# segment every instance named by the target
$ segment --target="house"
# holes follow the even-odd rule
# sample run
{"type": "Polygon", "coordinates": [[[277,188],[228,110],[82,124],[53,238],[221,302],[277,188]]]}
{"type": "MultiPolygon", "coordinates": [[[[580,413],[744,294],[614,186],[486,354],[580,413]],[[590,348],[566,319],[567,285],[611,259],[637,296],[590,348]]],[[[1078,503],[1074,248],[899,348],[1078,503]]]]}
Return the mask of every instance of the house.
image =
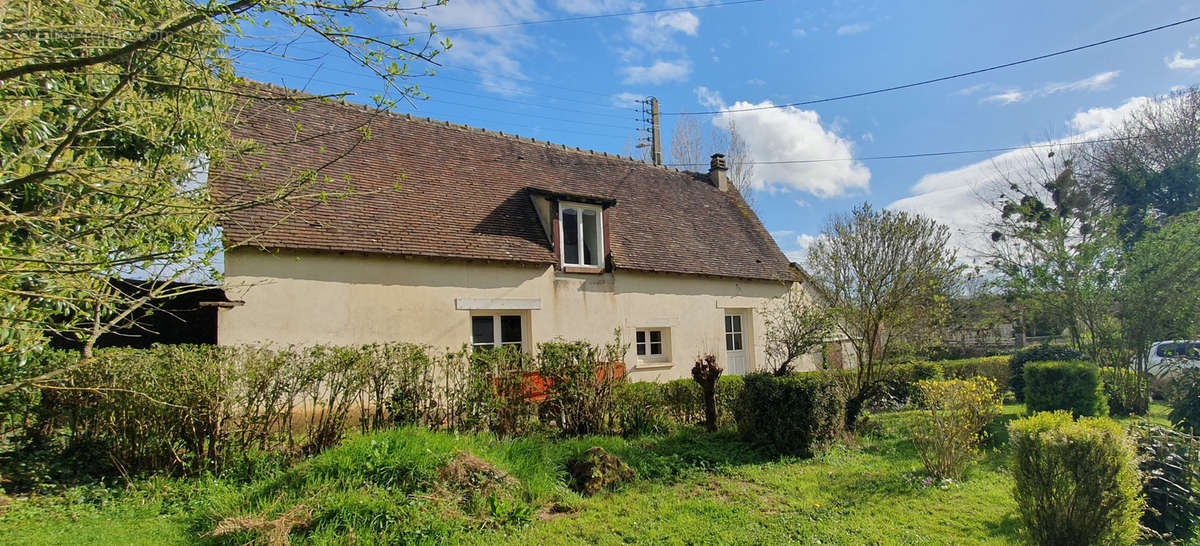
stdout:
{"type": "MultiPolygon", "coordinates": [[[[254,152],[232,158],[210,174],[214,193],[228,204],[292,191],[291,198],[253,207],[230,206],[221,221],[227,249],[224,259],[228,298],[240,304],[220,310],[217,343],[344,344],[403,341],[445,348],[515,345],[533,353],[537,344],[558,338],[606,343],[618,328],[630,346],[625,362],[634,380],[662,380],[687,376],[698,354],[713,353],[729,374],[742,374],[764,366],[765,327],[761,310],[775,298],[804,283],[729,180],[724,158],[714,154],[709,173],[693,173],[532,139],[330,101],[247,100],[236,111],[235,137],[258,143],[254,152]],[[312,181],[303,187],[287,186],[294,180],[312,181]]],[[[267,86],[274,98],[305,96],[267,86]]]]}

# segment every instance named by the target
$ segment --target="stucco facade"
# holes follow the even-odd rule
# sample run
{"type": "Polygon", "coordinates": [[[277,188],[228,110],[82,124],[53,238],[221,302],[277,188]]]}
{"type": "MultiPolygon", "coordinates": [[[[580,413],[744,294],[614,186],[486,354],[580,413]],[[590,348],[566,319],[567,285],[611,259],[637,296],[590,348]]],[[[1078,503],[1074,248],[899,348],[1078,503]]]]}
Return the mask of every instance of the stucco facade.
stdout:
{"type": "MultiPolygon", "coordinates": [[[[659,360],[639,359],[632,344],[625,360],[633,380],[663,380],[688,376],[697,354],[714,353],[725,368],[730,367],[726,347],[726,315],[741,315],[746,372],[764,367],[765,328],[762,309],[790,287],[782,282],[618,271],[600,274],[567,274],[550,267],[457,260],[438,260],[348,253],[287,251],[269,252],[239,248],[225,256],[227,295],[245,304],[220,312],[218,342],[225,345],[254,343],[347,345],[397,341],[420,343],[437,348],[458,348],[472,339],[472,315],[521,315],[522,342],[526,351],[534,351],[537,344],[557,338],[605,344],[612,339],[614,329],[621,328],[625,342],[633,342],[638,328],[664,331],[664,354],[659,360]]],[[[816,359],[807,359],[801,367],[815,366],[816,359]]]]}

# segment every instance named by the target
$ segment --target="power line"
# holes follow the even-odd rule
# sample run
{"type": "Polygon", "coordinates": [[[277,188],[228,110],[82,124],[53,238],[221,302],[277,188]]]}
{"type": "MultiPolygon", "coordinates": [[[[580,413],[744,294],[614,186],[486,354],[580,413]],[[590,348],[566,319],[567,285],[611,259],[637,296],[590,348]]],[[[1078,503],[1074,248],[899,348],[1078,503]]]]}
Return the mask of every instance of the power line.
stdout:
{"type": "Polygon", "coordinates": [[[1155,32],[1200,20],[1198,16],[1108,39],[1054,52],[988,67],[920,81],[878,89],[824,98],[778,105],[698,112],[663,113],[663,115],[683,116],[688,115],[708,115],[776,109],[825,103],[894,91],[970,76],[1050,58],[1091,48],[1155,32]]]}
{"type": "MultiPolygon", "coordinates": [[[[633,127],[594,123],[503,110],[447,101],[428,102],[429,106],[437,106],[445,104],[477,109],[526,118],[537,118],[574,124],[595,125],[601,127],[608,127],[628,130],[632,133],[633,127]]],[[[619,135],[555,128],[540,127],[540,126],[500,121],[492,119],[476,118],[480,121],[502,124],[507,127],[519,127],[546,131],[607,138],[628,138],[630,135],[619,135]]],[[[285,76],[308,82],[314,82],[323,83],[349,89],[354,89],[368,93],[375,93],[379,90],[316,78],[287,73],[271,70],[270,75],[285,76]]]]}
{"type": "MultiPolygon", "coordinates": [[[[1018,146],[987,148],[903,154],[840,158],[828,158],[762,161],[747,161],[741,163],[747,165],[767,165],[802,164],[834,162],[885,160],[918,158],[987,153],[997,153],[1030,149],[1052,148],[1073,145],[1107,143],[1131,140],[1131,136],[1121,138],[1113,138],[1034,144],[1018,146]]],[[[709,163],[675,163],[665,165],[672,167],[684,167],[707,166],[709,163]]]]}

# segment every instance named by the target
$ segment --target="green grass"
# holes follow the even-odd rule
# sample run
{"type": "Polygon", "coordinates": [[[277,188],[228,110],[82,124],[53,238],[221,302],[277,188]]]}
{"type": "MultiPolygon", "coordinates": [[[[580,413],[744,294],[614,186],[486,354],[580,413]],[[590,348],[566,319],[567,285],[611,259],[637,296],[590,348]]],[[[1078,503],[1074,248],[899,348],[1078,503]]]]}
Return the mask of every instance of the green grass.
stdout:
{"type": "MultiPolygon", "coordinates": [[[[0,544],[142,544],[247,543],[257,535],[249,531],[216,538],[208,535],[223,519],[241,517],[274,519],[301,506],[306,525],[292,534],[293,544],[341,544],[351,535],[359,543],[567,544],[580,542],[673,544],[798,542],[832,544],[1005,544],[1019,542],[1019,525],[1006,464],[1004,423],[1024,413],[1024,407],[1010,404],[991,429],[995,436],[964,482],[928,484],[906,432],[914,414],[905,412],[874,415],[874,430],[811,460],[779,459],[741,443],[730,431],[708,434],[691,428],[668,435],[627,439],[606,437],[498,439],[488,435],[458,435],[414,429],[398,429],[358,437],[289,469],[263,472],[252,480],[237,482],[229,479],[145,480],[124,493],[97,487],[75,488],[56,496],[13,501],[0,509],[0,544]],[[566,487],[565,460],[597,444],[617,455],[637,471],[638,480],[616,490],[585,499],[566,487]],[[439,486],[438,470],[460,453],[470,453],[512,476],[517,482],[485,495],[439,486]]],[[[1165,407],[1154,406],[1151,419],[1164,423],[1165,407]]]]}

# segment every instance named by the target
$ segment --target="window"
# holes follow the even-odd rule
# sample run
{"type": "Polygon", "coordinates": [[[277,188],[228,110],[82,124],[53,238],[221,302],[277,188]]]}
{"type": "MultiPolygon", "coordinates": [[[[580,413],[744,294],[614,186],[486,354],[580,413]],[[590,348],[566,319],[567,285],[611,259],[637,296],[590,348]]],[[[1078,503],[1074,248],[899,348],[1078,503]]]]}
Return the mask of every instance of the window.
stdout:
{"type": "Polygon", "coordinates": [[[668,360],[668,337],[666,329],[640,329],[636,331],[635,338],[636,352],[639,360],[668,360]]]}
{"type": "Polygon", "coordinates": [[[742,324],[740,315],[725,315],[726,351],[739,351],[743,350],[743,335],[742,324]]]}
{"type": "Polygon", "coordinates": [[[518,315],[476,315],[471,317],[472,323],[472,336],[471,343],[474,350],[478,351],[506,345],[515,347],[519,350],[523,350],[523,332],[522,317],[518,315]]]}
{"type": "Polygon", "coordinates": [[[563,266],[570,266],[600,268],[604,266],[603,243],[602,210],[596,206],[563,203],[560,207],[560,224],[561,258],[563,266]]]}

